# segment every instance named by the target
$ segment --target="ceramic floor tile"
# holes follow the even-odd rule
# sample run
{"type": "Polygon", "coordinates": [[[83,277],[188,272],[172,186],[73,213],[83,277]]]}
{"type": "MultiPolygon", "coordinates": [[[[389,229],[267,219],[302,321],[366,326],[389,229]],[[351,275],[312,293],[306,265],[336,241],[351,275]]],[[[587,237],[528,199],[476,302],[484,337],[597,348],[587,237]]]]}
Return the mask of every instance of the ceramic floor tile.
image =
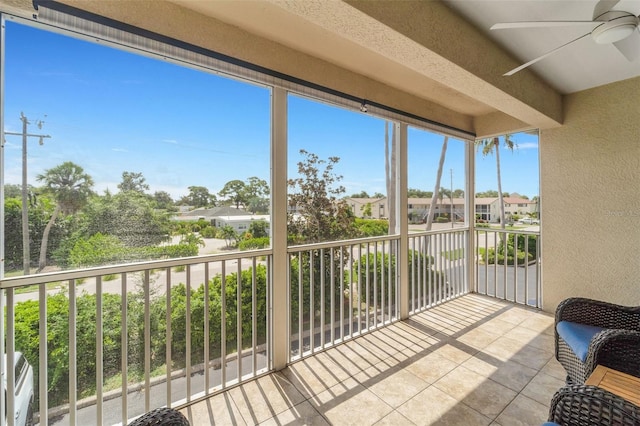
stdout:
{"type": "Polygon", "coordinates": [[[476,349],[483,349],[502,335],[502,333],[498,332],[491,331],[490,329],[485,329],[475,328],[466,332],[460,333],[456,340],[476,349]]]}
{"type": "Polygon", "coordinates": [[[518,393],[462,366],[455,369],[436,382],[432,385],[459,401],[492,419],[496,417],[513,399],[518,393]]]}
{"type": "Polygon", "coordinates": [[[552,334],[554,333],[554,323],[555,319],[553,315],[549,314],[541,313],[536,313],[535,315],[519,324],[523,327],[537,331],[541,333],[552,334]]]}
{"type": "Polygon", "coordinates": [[[242,424],[291,425],[303,424],[456,425],[484,425],[503,426],[540,424],[546,419],[550,400],[557,389],[563,385],[566,373],[553,356],[553,316],[486,296],[471,294],[414,315],[408,320],[402,321],[339,345],[292,364],[280,372],[265,376],[182,409],[195,426],[217,424],[242,424]]]}
{"type": "Polygon", "coordinates": [[[406,426],[411,426],[416,424],[414,423],[404,416],[397,411],[393,411],[393,412],[386,416],[375,424],[375,426],[397,426],[401,425],[406,426]]]}
{"type": "Polygon", "coordinates": [[[353,377],[393,408],[396,408],[418,393],[425,389],[430,384],[405,369],[397,367],[381,375],[371,378],[366,375],[366,371],[355,377],[353,377]]]}
{"type": "Polygon", "coordinates": [[[432,385],[398,408],[397,411],[416,425],[449,425],[454,426],[458,425],[473,426],[489,425],[491,420],[464,404],[460,403],[454,398],[450,396],[433,386],[432,385]]]}
{"type": "Polygon", "coordinates": [[[242,426],[246,424],[240,412],[231,397],[228,393],[223,393],[199,402],[180,410],[187,418],[191,426],[232,425],[242,426]]]}
{"type": "Polygon", "coordinates": [[[525,426],[540,425],[546,421],[548,417],[548,406],[535,401],[521,394],[516,397],[496,419],[496,422],[501,425],[510,426],[525,426]]]}
{"type": "Polygon", "coordinates": [[[523,390],[522,394],[542,404],[549,405],[552,397],[557,390],[565,385],[564,380],[539,372],[523,390]]]}
{"type": "Polygon", "coordinates": [[[262,426],[300,425],[326,426],[331,425],[326,420],[308,401],[305,401],[283,412],[276,416],[269,419],[259,424],[262,426]]]}
{"type": "Polygon", "coordinates": [[[316,355],[292,364],[281,372],[306,398],[330,388],[336,384],[351,376],[350,374],[333,361],[330,357],[322,353],[316,355]]]}
{"type": "Polygon", "coordinates": [[[309,400],[313,407],[325,417],[331,424],[342,425],[372,425],[379,421],[394,410],[372,392],[353,379],[349,379],[313,397],[309,400]]]}
{"type": "Polygon", "coordinates": [[[554,350],[554,336],[545,333],[541,333],[524,327],[516,327],[505,334],[504,337],[519,341],[528,345],[547,350],[554,350]]]}
{"type": "Polygon", "coordinates": [[[298,391],[294,385],[290,382],[280,373],[274,373],[246,383],[229,391],[229,394],[235,403],[245,422],[249,424],[257,424],[266,420],[304,401],[305,397],[298,391]]]}
{"type": "Polygon", "coordinates": [[[540,371],[551,376],[561,380],[565,382],[567,374],[563,366],[556,360],[554,355],[540,371]]]}
{"type": "Polygon", "coordinates": [[[491,357],[483,354],[478,354],[465,362],[461,365],[504,386],[519,393],[531,380],[539,371],[511,361],[501,362],[503,361],[497,361],[491,357]]]}
{"type": "Polygon", "coordinates": [[[428,383],[433,383],[457,367],[459,364],[435,353],[430,353],[423,356],[412,359],[411,362],[406,364],[405,369],[428,383]]]}

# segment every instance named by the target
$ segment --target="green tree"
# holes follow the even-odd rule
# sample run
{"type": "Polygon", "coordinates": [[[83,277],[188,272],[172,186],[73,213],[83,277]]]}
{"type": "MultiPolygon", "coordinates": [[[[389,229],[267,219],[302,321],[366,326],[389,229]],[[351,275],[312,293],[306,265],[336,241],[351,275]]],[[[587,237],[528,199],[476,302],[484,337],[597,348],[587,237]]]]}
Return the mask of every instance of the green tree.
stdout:
{"type": "Polygon", "coordinates": [[[431,191],[425,191],[418,189],[413,188],[409,188],[408,191],[407,196],[411,198],[429,198],[433,197],[433,192],[431,191]]]}
{"type": "Polygon", "coordinates": [[[355,193],[350,196],[350,198],[371,198],[369,194],[364,190],[359,193],[355,193]]]}
{"type": "Polygon", "coordinates": [[[207,188],[202,186],[188,186],[189,194],[181,199],[181,203],[184,204],[196,207],[196,208],[205,207],[215,206],[217,201],[215,195],[211,194],[207,188]]]}
{"type": "Polygon", "coordinates": [[[370,218],[372,215],[372,208],[371,203],[367,203],[366,205],[361,206],[361,212],[364,218],[370,218]]]}
{"type": "Polygon", "coordinates": [[[269,237],[269,233],[268,231],[269,227],[269,223],[265,220],[255,220],[251,222],[248,230],[253,238],[258,238],[269,237]]]}
{"type": "Polygon", "coordinates": [[[218,193],[219,196],[224,199],[230,204],[234,204],[236,208],[240,208],[241,203],[244,207],[246,205],[248,200],[246,188],[246,184],[240,180],[232,180],[227,182],[224,186],[218,193]]]}
{"type": "Polygon", "coordinates": [[[16,184],[5,184],[4,187],[4,195],[5,199],[12,198],[19,198],[21,195],[21,186],[16,184]]]}
{"type": "Polygon", "coordinates": [[[124,171],[122,174],[122,182],[117,185],[118,189],[122,192],[132,191],[138,193],[143,194],[149,189],[149,185],[145,182],[146,180],[141,173],[132,172],[124,171]]]}
{"type": "Polygon", "coordinates": [[[498,196],[498,192],[494,190],[486,190],[488,191],[480,192],[476,193],[476,197],[479,198],[497,198],[498,196]]]}
{"type": "Polygon", "coordinates": [[[239,237],[237,233],[233,227],[228,225],[226,225],[220,229],[220,234],[225,241],[226,241],[227,247],[231,247],[235,245],[237,242],[239,237]]]}
{"type": "Polygon", "coordinates": [[[255,176],[253,177],[249,177],[245,185],[244,194],[246,202],[245,206],[248,207],[248,210],[254,213],[264,213],[268,212],[269,203],[268,196],[270,193],[269,187],[266,181],[255,176]]]}
{"type": "Polygon", "coordinates": [[[169,193],[165,191],[156,191],[152,196],[157,208],[167,210],[172,210],[175,208],[174,201],[169,193]]]}
{"type": "MultiPolygon", "coordinates": [[[[481,150],[483,157],[485,157],[495,152],[496,163],[497,183],[498,200],[499,198],[500,224],[502,229],[505,229],[505,213],[503,196],[501,181],[500,150],[500,137],[495,137],[487,139],[482,139],[475,142],[477,150],[481,150]]],[[[511,134],[506,134],[503,138],[504,147],[511,152],[518,146],[511,138],[511,134]]]]}
{"type": "Polygon", "coordinates": [[[97,233],[115,236],[128,247],[139,247],[156,245],[167,240],[169,233],[169,219],[166,213],[159,212],[154,208],[154,204],[148,197],[133,191],[112,194],[108,193],[100,197],[93,197],[84,210],[82,228],[79,235],[86,238],[97,233]]]}
{"type": "Polygon", "coordinates": [[[295,206],[297,215],[288,214],[288,231],[293,244],[303,244],[348,239],[356,234],[355,223],[355,218],[347,204],[343,199],[338,199],[345,193],[345,188],[339,184],[343,177],[334,173],[334,167],[339,161],[339,157],[330,157],[326,160],[322,160],[315,154],[300,149],[300,153],[305,157],[298,164],[298,173],[300,177],[289,180],[290,194],[290,203],[295,206]]]}
{"type": "Polygon", "coordinates": [[[51,229],[59,214],[71,214],[77,212],[80,208],[86,204],[87,200],[92,193],[93,180],[89,175],[85,173],[82,167],[71,162],[65,162],[42,173],[37,176],[37,180],[44,183],[45,191],[52,195],[56,202],[56,206],[43,232],[40,250],[39,262],[37,272],[40,272],[46,265],[48,240],[51,229]]]}

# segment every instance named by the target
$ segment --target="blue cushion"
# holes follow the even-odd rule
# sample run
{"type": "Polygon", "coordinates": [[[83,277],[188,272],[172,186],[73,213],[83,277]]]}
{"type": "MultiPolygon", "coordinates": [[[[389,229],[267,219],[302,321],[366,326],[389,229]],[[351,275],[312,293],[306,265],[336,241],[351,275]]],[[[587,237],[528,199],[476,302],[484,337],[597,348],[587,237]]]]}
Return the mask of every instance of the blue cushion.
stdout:
{"type": "Polygon", "coordinates": [[[604,330],[605,328],[575,323],[568,321],[560,321],[556,327],[558,334],[569,346],[580,360],[584,362],[586,360],[589,344],[593,337],[598,333],[604,330]]]}
{"type": "Polygon", "coordinates": [[[562,426],[557,423],[553,422],[546,422],[541,425],[542,426],[562,426]]]}

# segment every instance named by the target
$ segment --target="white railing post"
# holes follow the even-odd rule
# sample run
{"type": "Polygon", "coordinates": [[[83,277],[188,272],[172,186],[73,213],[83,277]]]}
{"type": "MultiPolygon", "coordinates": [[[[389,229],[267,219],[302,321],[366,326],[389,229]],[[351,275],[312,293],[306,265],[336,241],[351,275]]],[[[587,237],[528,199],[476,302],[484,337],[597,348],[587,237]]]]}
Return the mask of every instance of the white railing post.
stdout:
{"type": "Polygon", "coordinates": [[[286,367],[288,359],[289,311],[288,283],[287,226],[287,91],[281,88],[276,87],[272,88],[271,116],[272,123],[271,146],[271,243],[273,252],[271,274],[271,298],[270,315],[272,319],[272,328],[273,350],[271,356],[272,366],[276,371],[286,367]]]}
{"type": "Polygon", "coordinates": [[[467,274],[465,278],[465,284],[464,291],[478,292],[478,288],[476,268],[477,268],[477,257],[475,223],[475,146],[474,141],[465,141],[466,145],[465,166],[466,171],[465,176],[466,176],[465,189],[466,222],[468,229],[466,236],[466,246],[467,250],[466,257],[467,263],[466,268],[467,274]]]}
{"type": "Polygon", "coordinates": [[[404,123],[396,124],[398,128],[399,140],[397,145],[398,173],[396,192],[399,196],[397,197],[396,222],[399,226],[400,239],[400,243],[397,264],[399,264],[400,282],[399,302],[400,304],[400,319],[406,319],[409,315],[409,279],[408,256],[408,201],[407,192],[408,188],[407,153],[407,145],[408,125],[404,123]]]}

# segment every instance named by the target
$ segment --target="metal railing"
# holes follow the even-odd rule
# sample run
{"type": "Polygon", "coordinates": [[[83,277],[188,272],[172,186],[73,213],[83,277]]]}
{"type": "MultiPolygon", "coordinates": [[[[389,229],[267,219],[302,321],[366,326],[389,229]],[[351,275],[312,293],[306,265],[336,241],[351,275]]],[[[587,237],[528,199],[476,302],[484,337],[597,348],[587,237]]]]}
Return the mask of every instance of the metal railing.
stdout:
{"type": "Polygon", "coordinates": [[[476,241],[476,292],[501,299],[538,308],[542,307],[541,293],[540,250],[540,232],[525,231],[476,229],[475,235],[476,241]]]}
{"type": "MultiPolygon", "coordinates": [[[[7,354],[1,371],[6,371],[7,413],[16,410],[14,366],[17,352],[22,352],[35,369],[35,411],[40,424],[126,424],[128,420],[158,406],[182,406],[271,371],[271,323],[270,314],[272,250],[262,250],[138,263],[2,279],[0,283],[0,309],[6,308],[6,323],[2,325],[7,354]]],[[[294,361],[399,320],[401,298],[407,298],[410,314],[419,312],[469,292],[474,281],[478,293],[540,308],[539,233],[476,229],[474,254],[469,251],[470,232],[466,228],[413,233],[408,235],[408,295],[400,294],[400,237],[396,235],[288,247],[286,256],[288,264],[288,311],[289,361],[294,361]],[[468,269],[475,263],[475,274],[468,269]]],[[[6,424],[14,425],[13,416],[7,416],[6,424]]]]}
{"type": "Polygon", "coordinates": [[[399,316],[398,296],[399,272],[396,262],[399,243],[399,236],[386,236],[297,246],[288,248],[289,258],[289,298],[290,318],[289,329],[290,349],[289,360],[293,361],[345,341],[382,326],[398,320],[399,316]]]}
{"type": "Polygon", "coordinates": [[[468,276],[468,230],[447,230],[445,231],[435,231],[413,234],[409,235],[409,308],[411,313],[415,313],[469,292],[468,276]]]}
{"type": "MultiPolygon", "coordinates": [[[[16,412],[14,377],[15,352],[22,352],[34,368],[35,386],[34,410],[39,424],[127,424],[128,420],[159,406],[178,406],[207,396],[270,370],[268,314],[271,250],[174,259],[2,279],[1,283],[0,308],[6,307],[5,335],[6,339],[6,412],[16,412]]],[[[6,423],[11,426],[15,423],[14,416],[7,416],[6,423]]]]}
{"type": "Polygon", "coordinates": [[[400,292],[400,280],[398,264],[400,238],[396,236],[377,237],[289,247],[290,347],[289,361],[299,359],[398,320],[400,297],[408,297],[411,314],[469,292],[468,269],[467,230],[448,230],[411,234],[409,238],[408,264],[409,268],[409,294],[404,296],[400,292]]]}

